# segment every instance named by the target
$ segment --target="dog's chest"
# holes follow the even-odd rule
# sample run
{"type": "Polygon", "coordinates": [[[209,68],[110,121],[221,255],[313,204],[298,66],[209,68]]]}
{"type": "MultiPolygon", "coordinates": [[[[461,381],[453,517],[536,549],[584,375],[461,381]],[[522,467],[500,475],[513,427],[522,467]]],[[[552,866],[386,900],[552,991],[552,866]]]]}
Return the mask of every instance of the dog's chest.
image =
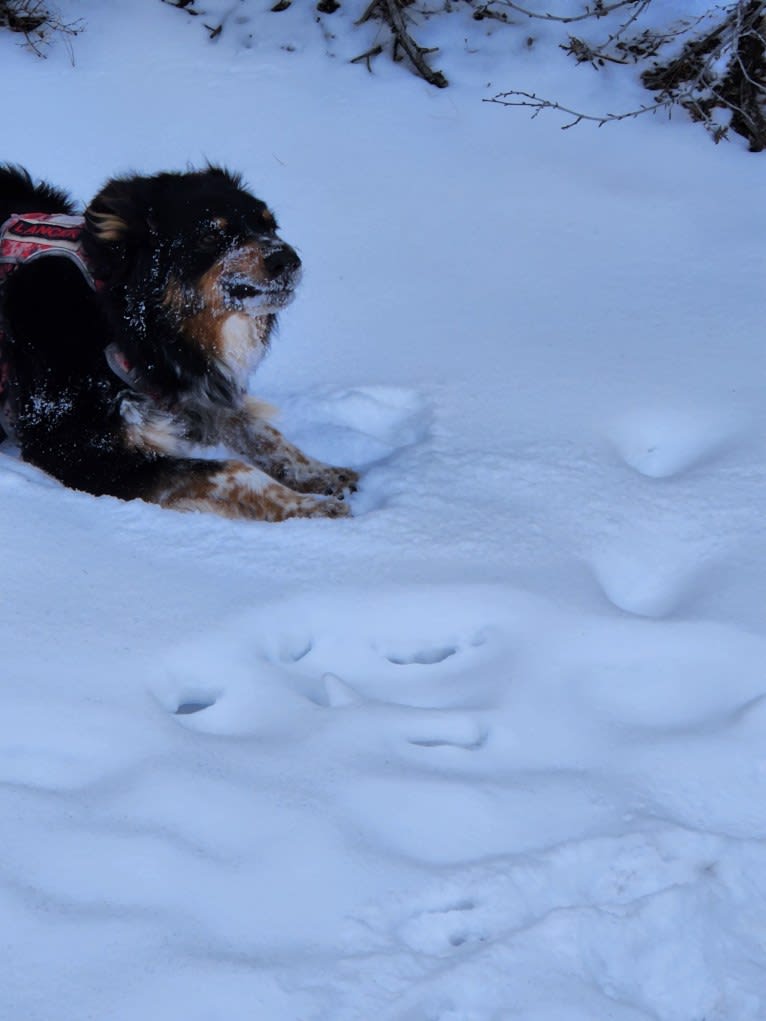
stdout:
{"type": "Polygon", "coordinates": [[[266,325],[262,317],[253,317],[241,312],[232,312],[224,320],[220,329],[220,341],[221,359],[232,374],[239,380],[245,380],[257,367],[265,354],[267,331],[266,325]]]}

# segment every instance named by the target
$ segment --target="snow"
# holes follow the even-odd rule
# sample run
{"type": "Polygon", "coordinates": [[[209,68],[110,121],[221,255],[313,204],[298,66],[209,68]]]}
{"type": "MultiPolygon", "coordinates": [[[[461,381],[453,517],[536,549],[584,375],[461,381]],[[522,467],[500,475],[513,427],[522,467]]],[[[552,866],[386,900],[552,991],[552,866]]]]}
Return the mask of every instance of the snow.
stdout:
{"type": "Polygon", "coordinates": [[[469,20],[465,45],[452,32],[437,60],[453,85],[437,92],[379,56],[372,75],[346,61],[369,46],[377,29],[332,42],[296,8],[277,16],[226,3],[231,30],[210,45],[199,21],[152,0],[123,5],[61,0],[62,14],[85,17],[89,31],[40,63],[0,37],[14,100],[5,104],[6,155],[86,200],[113,173],[222,161],[241,171],[301,252],[305,277],[253,388],[280,408],[279,428],[313,454],[364,471],[352,519],[240,523],[70,492],[5,450],[0,455],[4,579],[2,712],[0,716],[0,1019],[364,1021],[760,1021],[766,1014],[766,704],[763,276],[765,219],[761,163],[736,140],[719,146],[682,117],[560,131],[556,120],[480,103],[502,87],[523,87],[597,107],[629,108],[641,93],[610,68],[601,76],[469,20]]]}

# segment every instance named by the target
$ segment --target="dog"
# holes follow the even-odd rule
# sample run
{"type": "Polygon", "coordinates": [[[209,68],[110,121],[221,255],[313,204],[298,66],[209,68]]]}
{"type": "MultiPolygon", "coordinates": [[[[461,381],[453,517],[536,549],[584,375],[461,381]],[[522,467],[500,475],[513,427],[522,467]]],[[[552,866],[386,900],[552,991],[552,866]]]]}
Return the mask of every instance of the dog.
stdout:
{"type": "Polygon", "coordinates": [[[273,409],[247,395],[248,378],[268,349],[279,311],[291,301],[302,270],[297,252],[279,236],[273,211],[247,190],[239,176],[217,165],[182,173],[116,177],[108,181],[79,217],[67,194],[46,182],[34,182],[26,170],[7,164],[0,168],[0,222],[5,236],[0,249],[0,422],[20,447],[21,456],[75,490],[127,499],[140,499],[178,510],[212,511],[225,517],[277,521],[295,517],[342,517],[351,513],[346,495],[357,487],[358,475],[352,469],[329,466],[300,452],[268,420],[273,409]],[[203,448],[224,448],[232,457],[215,457],[203,448]]]}

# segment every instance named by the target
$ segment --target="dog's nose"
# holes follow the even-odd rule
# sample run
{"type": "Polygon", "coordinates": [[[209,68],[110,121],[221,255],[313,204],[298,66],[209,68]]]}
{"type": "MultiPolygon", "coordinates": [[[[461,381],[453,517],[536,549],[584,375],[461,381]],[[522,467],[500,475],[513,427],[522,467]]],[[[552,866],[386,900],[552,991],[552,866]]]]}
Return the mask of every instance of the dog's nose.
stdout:
{"type": "Polygon", "coordinates": [[[283,275],[297,271],[301,265],[300,259],[295,251],[289,245],[285,245],[268,254],[264,260],[265,269],[274,280],[283,275]]]}

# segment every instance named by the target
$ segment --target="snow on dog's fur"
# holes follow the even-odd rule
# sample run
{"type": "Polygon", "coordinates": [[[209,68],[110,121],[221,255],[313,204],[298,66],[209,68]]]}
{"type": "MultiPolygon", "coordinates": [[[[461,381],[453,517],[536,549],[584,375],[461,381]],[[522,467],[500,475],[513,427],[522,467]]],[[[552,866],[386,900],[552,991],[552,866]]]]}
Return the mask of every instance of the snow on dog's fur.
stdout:
{"type": "MultiPolygon", "coordinates": [[[[303,454],[267,422],[269,408],[246,395],[247,378],[266,352],[279,310],[291,300],[300,274],[300,261],[294,249],[278,236],[275,218],[265,204],[245,190],[239,177],[215,166],[199,171],[116,178],[108,182],[85,210],[80,244],[97,284],[95,289],[72,260],[52,254],[18,266],[2,286],[3,358],[13,427],[23,456],[73,488],[125,498],[140,498],[176,508],[210,510],[226,516],[278,520],[295,517],[348,515],[343,490],[353,490],[357,476],[352,469],[330,467],[303,454]],[[233,460],[194,457],[193,448],[223,445],[237,455],[233,460]]],[[[37,184],[19,167],[0,168],[0,223],[15,213],[74,213],[66,194],[46,184],[37,184]]]]}

